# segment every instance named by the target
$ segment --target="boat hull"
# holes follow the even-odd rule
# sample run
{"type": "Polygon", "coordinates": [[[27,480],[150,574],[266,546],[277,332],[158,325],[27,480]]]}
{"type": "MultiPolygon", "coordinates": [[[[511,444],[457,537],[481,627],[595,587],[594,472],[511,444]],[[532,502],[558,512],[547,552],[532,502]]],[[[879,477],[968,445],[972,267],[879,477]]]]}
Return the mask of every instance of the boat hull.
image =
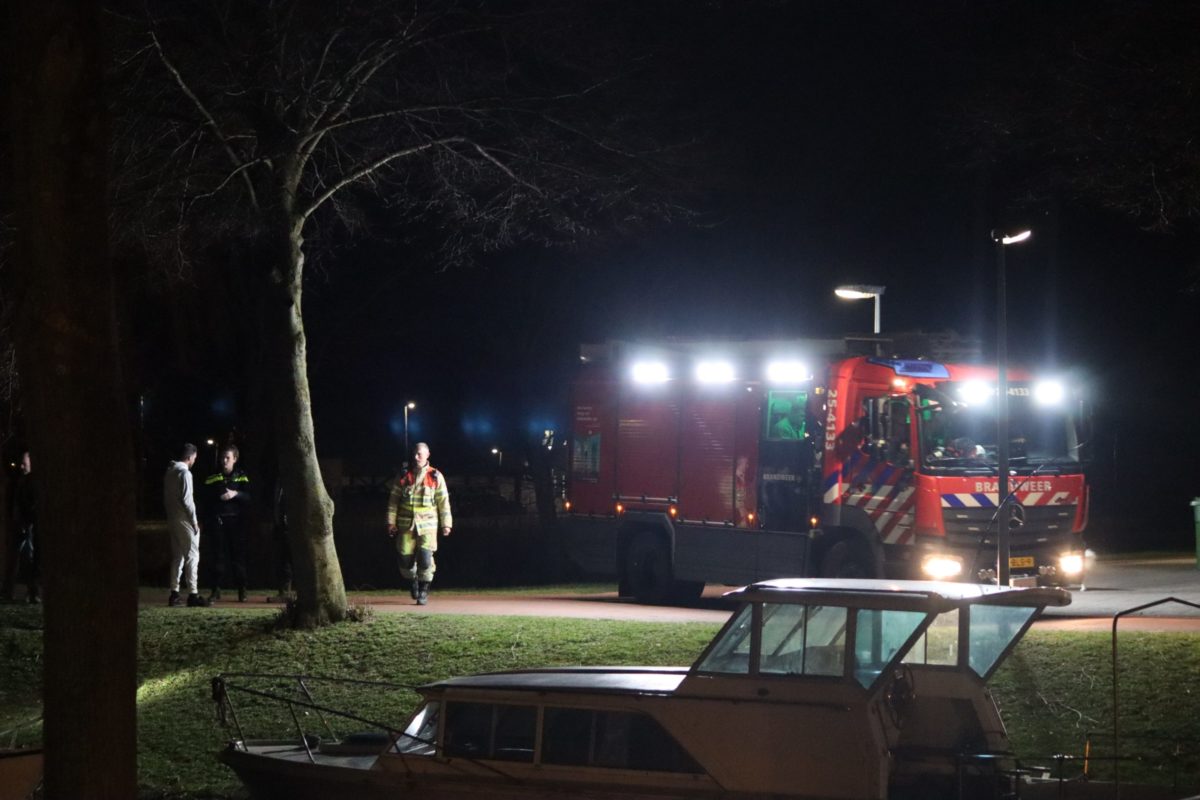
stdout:
{"type": "Polygon", "coordinates": [[[26,800],[42,781],[43,767],[43,754],[41,749],[31,749],[29,750],[0,750],[0,800],[26,800]]]}
{"type": "Polygon", "coordinates": [[[409,775],[370,767],[362,757],[325,756],[314,750],[312,762],[301,744],[261,746],[251,741],[245,745],[235,742],[220,754],[220,760],[234,771],[255,800],[329,800],[333,798],[353,798],[357,800],[397,800],[409,796],[423,800],[557,800],[568,797],[572,800],[692,800],[705,797],[719,797],[723,800],[773,800],[774,795],[695,791],[681,792],[642,786],[596,785],[516,780],[509,782],[499,775],[432,775],[427,772],[409,775]]]}

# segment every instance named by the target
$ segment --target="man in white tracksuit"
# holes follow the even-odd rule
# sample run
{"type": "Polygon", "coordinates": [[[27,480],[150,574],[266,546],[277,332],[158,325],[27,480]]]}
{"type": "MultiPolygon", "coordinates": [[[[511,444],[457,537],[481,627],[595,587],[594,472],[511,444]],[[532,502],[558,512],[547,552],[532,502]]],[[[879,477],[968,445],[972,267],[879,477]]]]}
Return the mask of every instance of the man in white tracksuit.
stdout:
{"type": "Polygon", "coordinates": [[[171,558],[168,578],[170,591],[168,606],[179,606],[185,604],[180,593],[181,578],[187,593],[186,606],[208,606],[209,602],[198,594],[199,526],[193,492],[193,482],[190,470],[197,457],[197,448],[189,443],[182,446],[180,460],[171,462],[168,466],[164,478],[164,505],[166,512],[171,558]]]}

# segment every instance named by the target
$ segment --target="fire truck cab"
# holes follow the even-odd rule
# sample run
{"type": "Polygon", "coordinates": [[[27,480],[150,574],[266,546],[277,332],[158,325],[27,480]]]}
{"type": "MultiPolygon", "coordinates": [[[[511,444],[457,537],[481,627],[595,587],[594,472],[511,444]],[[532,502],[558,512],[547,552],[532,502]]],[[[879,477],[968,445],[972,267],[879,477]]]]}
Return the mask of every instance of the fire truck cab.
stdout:
{"type": "MultiPolygon", "coordinates": [[[[847,355],[842,339],[728,344],[681,343],[651,348],[620,343],[585,347],[580,374],[573,386],[571,450],[564,538],[568,555],[589,573],[617,578],[622,592],[653,603],[695,596],[706,582],[741,584],[778,577],[913,577],[995,582],[998,507],[996,367],[847,355]]],[[[1059,382],[1009,370],[1011,569],[1016,584],[1079,582],[1083,565],[1081,532],[1086,524],[1087,490],[1080,457],[1079,404],[1059,382]]]]}

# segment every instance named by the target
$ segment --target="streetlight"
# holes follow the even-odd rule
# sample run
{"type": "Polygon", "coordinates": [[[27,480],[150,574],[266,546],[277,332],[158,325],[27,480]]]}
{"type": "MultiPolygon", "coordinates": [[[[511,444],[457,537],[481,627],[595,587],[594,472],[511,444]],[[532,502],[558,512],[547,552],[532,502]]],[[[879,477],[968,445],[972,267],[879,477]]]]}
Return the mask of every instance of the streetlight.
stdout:
{"type": "Polygon", "coordinates": [[[1032,234],[1031,230],[1026,230],[1010,235],[993,229],[990,236],[996,244],[997,264],[997,448],[998,474],[997,545],[997,582],[999,586],[1008,586],[1010,582],[1010,537],[1011,507],[1009,495],[1009,452],[1007,374],[1006,289],[1006,267],[1005,254],[1007,245],[1028,241],[1032,234]]]}
{"type": "Polygon", "coordinates": [[[405,404],[403,411],[404,423],[404,450],[406,457],[410,455],[409,450],[408,423],[409,411],[416,408],[415,402],[410,401],[405,404]]]}
{"type": "Polygon", "coordinates": [[[492,454],[497,455],[498,459],[498,468],[502,466],[503,450],[496,448],[492,448],[491,451],[492,454]]]}
{"type": "Polygon", "coordinates": [[[886,287],[874,285],[845,285],[835,288],[835,295],[846,300],[874,299],[874,332],[877,336],[881,331],[881,324],[880,311],[881,299],[886,287]]]}

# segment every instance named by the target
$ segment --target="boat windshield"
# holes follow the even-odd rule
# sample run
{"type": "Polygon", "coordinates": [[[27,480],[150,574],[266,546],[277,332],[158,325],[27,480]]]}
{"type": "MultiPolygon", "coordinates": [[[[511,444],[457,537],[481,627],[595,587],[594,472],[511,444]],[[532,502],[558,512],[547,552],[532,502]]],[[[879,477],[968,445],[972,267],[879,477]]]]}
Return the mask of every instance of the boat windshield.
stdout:
{"type": "Polygon", "coordinates": [[[698,671],[733,674],[749,674],[750,671],[753,623],[752,604],[744,604],[695,667],[698,671]]]}
{"type": "Polygon", "coordinates": [[[439,702],[429,702],[421,707],[414,715],[405,730],[397,739],[395,745],[395,752],[417,755],[431,755],[435,752],[437,729],[439,714],[439,702]]]}
{"type": "Polygon", "coordinates": [[[928,614],[918,611],[909,611],[870,609],[858,609],[857,616],[854,677],[864,687],[870,687],[912,638],[916,630],[926,619],[928,614]]]}
{"type": "Polygon", "coordinates": [[[749,603],[741,607],[696,666],[696,671],[741,675],[757,674],[799,676],[844,677],[851,614],[854,620],[853,639],[849,649],[853,659],[851,674],[862,687],[869,688],[897,662],[956,668],[969,667],[986,681],[1037,611],[1037,607],[976,604],[935,614],[913,610],[869,609],[787,603],[749,603]],[[755,605],[761,607],[761,627],[756,654],[754,650],[755,605]],[[962,640],[962,617],[967,619],[966,641],[962,640]]]}
{"type": "MultiPolygon", "coordinates": [[[[760,647],[757,660],[759,674],[842,677],[844,671],[847,629],[848,609],[840,606],[814,606],[790,603],[763,603],[761,607],[761,624],[760,647]]],[[[747,605],[742,608],[697,665],[698,671],[745,675],[751,672],[753,639],[753,605],[747,605]]]]}
{"type": "Polygon", "coordinates": [[[998,665],[1018,636],[1022,634],[1031,619],[1038,609],[1024,606],[974,605],[970,610],[968,657],[970,667],[982,678],[986,680],[998,665]]]}

